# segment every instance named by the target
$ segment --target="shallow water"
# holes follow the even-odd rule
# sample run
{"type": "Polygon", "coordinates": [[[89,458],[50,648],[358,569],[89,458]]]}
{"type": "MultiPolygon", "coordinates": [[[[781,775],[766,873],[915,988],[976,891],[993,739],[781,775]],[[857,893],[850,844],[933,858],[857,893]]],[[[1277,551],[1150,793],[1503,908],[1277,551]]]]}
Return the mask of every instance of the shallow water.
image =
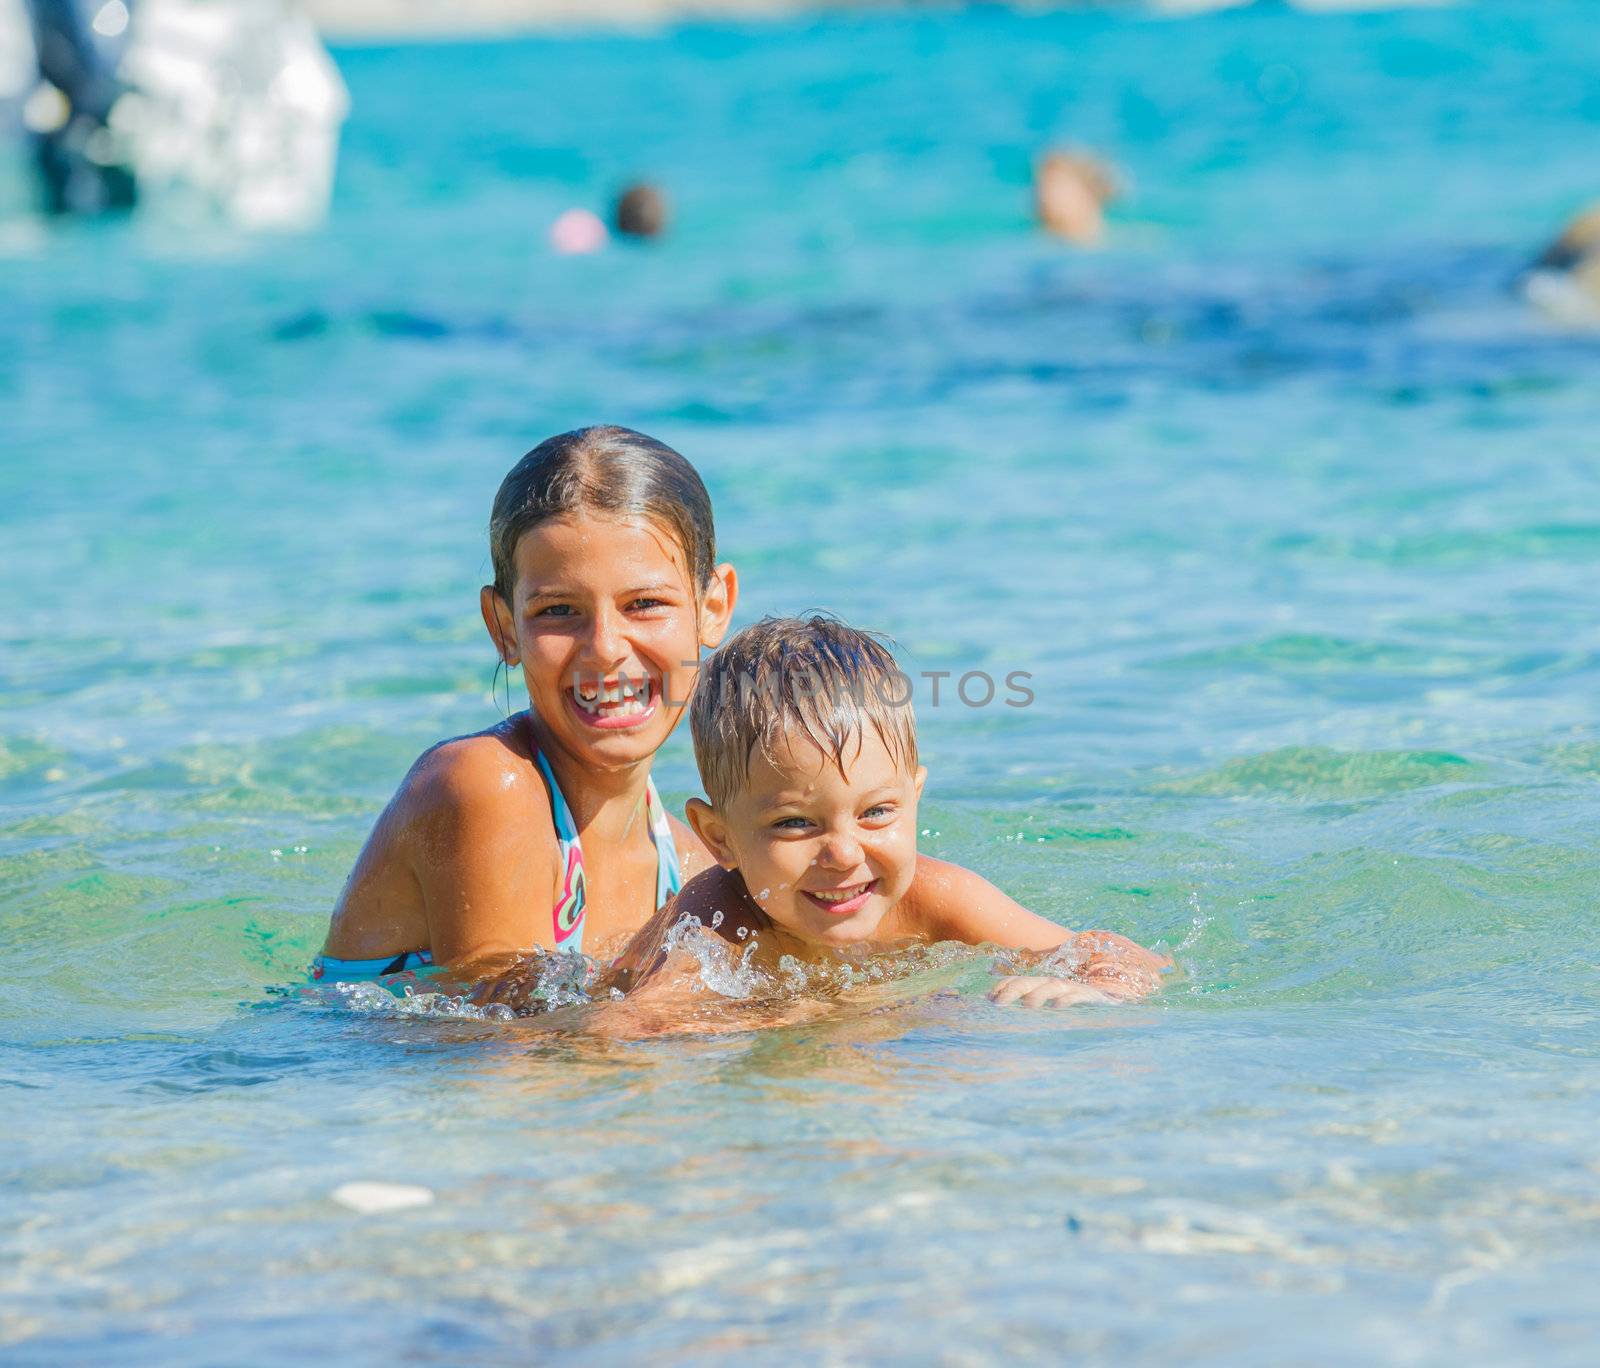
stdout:
{"type": "MultiPolygon", "coordinates": [[[[275,1362],[310,1351],[488,1362],[802,1360],[1592,1363],[1600,1233],[1600,984],[1593,945],[1600,831],[1600,342],[1528,315],[1506,284],[1595,181],[1600,34],[1586,5],[1508,3],[1319,19],[1268,6],[1182,22],[981,12],[338,54],[355,100],[333,218],[312,237],[251,242],[169,225],[5,231],[0,271],[0,1089],[0,1354],[14,1362],[275,1362]],[[1173,946],[1183,975],[1153,1004],[1037,1015],[987,1004],[988,961],[968,955],[851,996],[828,1018],[773,1031],[630,1043],[588,1037],[555,1019],[506,1023],[325,1010],[265,993],[301,974],[372,816],[421,746],[497,716],[476,607],[487,506],[502,470],[540,435],[602,418],[660,433],[706,472],[750,615],[823,606],[896,635],[914,669],[1032,673],[1031,707],[921,705],[928,851],[972,864],[1048,915],[1173,946]],[[1105,253],[1070,257],[1028,231],[1027,158],[1049,138],[1110,149],[1134,183],[1105,253]],[[549,219],[643,169],[671,185],[681,223],[660,249],[556,260],[541,245],[549,219]],[[329,1200],[358,1179],[426,1185],[432,1205],[363,1218],[329,1200]]],[[[682,737],[657,770],[670,802],[693,791],[682,737]]]]}

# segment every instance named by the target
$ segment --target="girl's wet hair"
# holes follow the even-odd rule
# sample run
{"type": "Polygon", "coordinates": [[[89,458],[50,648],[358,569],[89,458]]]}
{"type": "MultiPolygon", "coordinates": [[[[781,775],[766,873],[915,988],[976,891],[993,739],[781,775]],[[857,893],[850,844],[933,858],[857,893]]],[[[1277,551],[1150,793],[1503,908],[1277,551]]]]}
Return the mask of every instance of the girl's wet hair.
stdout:
{"type": "Polygon", "coordinates": [[[516,580],[515,549],[522,535],[549,520],[586,513],[618,517],[643,517],[670,530],[683,550],[694,591],[698,592],[708,584],[715,562],[715,537],[711,500],[698,473],[682,455],[658,440],[621,426],[595,425],[552,436],[528,452],[505,477],[494,500],[489,530],[495,590],[510,605],[516,580]]]}
{"type": "Polygon", "coordinates": [[[896,765],[908,774],[916,772],[918,757],[910,679],[899,669],[885,637],[850,627],[825,613],[804,618],[768,618],[737,633],[705,662],[691,700],[691,729],[695,755],[704,788],[714,807],[724,807],[747,783],[752,757],[758,752],[772,762],[780,743],[804,737],[845,774],[869,728],[876,733],[896,765]]]}

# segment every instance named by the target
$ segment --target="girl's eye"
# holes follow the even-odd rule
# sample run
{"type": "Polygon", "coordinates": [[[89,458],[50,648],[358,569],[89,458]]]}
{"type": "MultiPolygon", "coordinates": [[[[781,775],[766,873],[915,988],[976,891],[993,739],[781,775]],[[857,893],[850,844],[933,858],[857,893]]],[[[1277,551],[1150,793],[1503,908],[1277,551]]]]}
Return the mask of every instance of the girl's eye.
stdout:
{"type": "Polygon", "coordinates": [[[666,606],[664,601],[656,598],[641,598],[632,601],[629,605],[630,610],[646,610],[666,606]]]}
{"type": "Polygon", "coordinates": [[[863,818],[871,820],[880,820],[892,816],[894,810],[892,804],[877,804],[863,812],[863,818]]]}

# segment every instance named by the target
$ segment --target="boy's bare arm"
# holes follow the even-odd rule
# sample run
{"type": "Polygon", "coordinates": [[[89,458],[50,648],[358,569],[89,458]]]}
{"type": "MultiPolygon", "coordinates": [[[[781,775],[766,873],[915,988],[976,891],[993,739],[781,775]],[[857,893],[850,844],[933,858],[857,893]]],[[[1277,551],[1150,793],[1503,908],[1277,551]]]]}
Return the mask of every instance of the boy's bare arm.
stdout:
{"type": "Polygon", "coordinates": [[[913,881],[902,906],[916,929],[936,940],[956,940],[971,944],[994,944],[1022,950],[1045,951],[1055,949],[1071,938],[1072,932],[1026,909],[977,874],[961,866],[919,854],[913,881]]]}
{"type": "Polygon", "coordinates": [[[926,856],[919,856],[916,874],[906,900],[907,909],[917,928],[935,939],[951,939],[973,944],[994,944],[1025,951],[1048,952],[1070,945],[1076,956],[1072,977],[1102,986],[1113,997],[1141,996],[1157,987],[1160,973],[1171,967],[1172,961],[1118,934],[1100,930],[1075,933],[1026,909],[971,870],[926,856]]]}

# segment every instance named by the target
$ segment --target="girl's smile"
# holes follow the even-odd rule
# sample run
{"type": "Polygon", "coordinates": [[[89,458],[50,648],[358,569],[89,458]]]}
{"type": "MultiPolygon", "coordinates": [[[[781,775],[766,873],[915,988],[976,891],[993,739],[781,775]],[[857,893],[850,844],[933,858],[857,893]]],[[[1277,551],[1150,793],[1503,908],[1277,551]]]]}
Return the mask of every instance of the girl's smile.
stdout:
{"type": "Polygon", "coordinates": [[[661,696],[660,681],[647,675],[635,678],[625,676],[605,681],[575,682],[565,695],[575,714],[583,724],[601,730],[624,730],[644,725],[656,714],[661,696]]]}

